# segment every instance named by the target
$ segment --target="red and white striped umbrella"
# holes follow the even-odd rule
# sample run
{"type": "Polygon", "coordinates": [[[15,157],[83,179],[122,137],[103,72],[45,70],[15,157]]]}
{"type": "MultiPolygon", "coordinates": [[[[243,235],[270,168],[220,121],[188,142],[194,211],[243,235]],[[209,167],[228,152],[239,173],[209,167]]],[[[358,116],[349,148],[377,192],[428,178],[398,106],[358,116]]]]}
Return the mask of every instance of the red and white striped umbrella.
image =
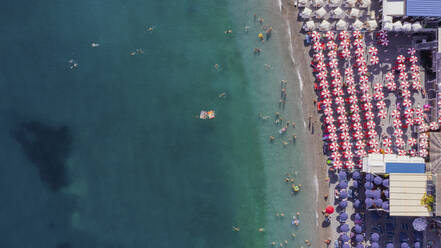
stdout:
{"type": "Polygon", "coordinates": [[[388,46],[389,44],[389,40],[386,38],[382,38],[384,39],[380,39],[379,43],[383,46],[388,46]]]}
{"type": "Polygon", "coordinates": [[[402,149],[398,149],[397,152],[398,150],[398,155],[401,156],[406,156],[407,155],[407,151],[402,149]]]}
{"type": "Polygon", "coordinates": [[[358,101],[358,99],[356,95],[352,95],[346,100],[351,104],[356,104],[358,101]]]}
{"type": "MultiPolygon", "coordinates": [[[[359,113],[355,113],[351,115],[351,120],[355,123],[353,124],[357,123],[360,123],[361,121],[361,117],[359,113]]],[[[361,124],[360,125],[361,127],[361,124]]],[[[357,127],[358,129],[358,126],[357,127]]]]}
{"type": "Polygon", "coordinates": [[[337,141],[338,137],[336,133],[330,133],[328,137],[329,139],[330,140],[334,142],[337,141]]]}
{"type": "Polygon", "coordinates": [[[353,160],[349,160],[345,161],[345,168],[348,168],[346,169],[352,170],[355,166],[355,162],[354,164],[353,160]]]}
{"type": "Polygon", "coordinates": [[[368,146],[372,148],[376,148],[378,145],[378,141],[374,139],[369,139],[368,144],[368,146]]]}
{"type": "Polygon", "coordinates": [[[313,31],[311,36],[312,36],[314,42],[316,42],[320,40],[321,36],[319,32],[315,31],[313,31]]]}
{"type": "Polygon", "coordinates": [[[391,115],[393,118],[398,119],[400,118],[400,111],[395,109],[396,110],[392,110],[391,115]]]}
{"type": "Polygon", "coordinates": [[[338,88],[334,88],[333,92],[332,92],[334,96],[340,96],[344,95],[344,93],[341,87],[336,87],[338,88]]]}
{"type": "Polygon", "coordinates": [[[362,101],[365,102],[370,102],[372,100],[372,96],[368,93],[364,93],[361,98],[362,101]]]}
{"type": "Polygon", "coordinates": [[[381,110],[379,111],[378,112],[378,117],[383,118],[381,119],[385,119],[387,116],[387,111],[385,110],[381,110]]]}
{"type": "Polygon", "coordinates": [[[408,89],[409,87],[409,82],[406,80],[402,81],[400,83],[400,88],[403,89],[408,89]]]}
{"type": "Polygon", "coordinates": [[[376,56],[371,56],[370,61],[370,62],[372,65],[376,65],[379,64],[379,58],[376,56]]]}
{"type": "Polygon", "coordinates": [[[438,122],[431,122],[430,125],[430,130],[435,131],[439,129],[439,127],[440,127],[438,122]]]}
{"type": "Polygon", "coordinates": [[[328,124],[332,124],[335,120],[333,116],[326,116],[325,119],[325,123],[328,124]]]}
{"type": "MultiPolygon", "coordinates": [[[[423,122],[419,125],[418,130],[419,132],[422,133],[426,132],[429,131],[429,127],[430,128],[428,124],[425,122],[423,122]]],[[[421,136],[422,134],[421,135],[420,133],[420,138],[423,136],[421,136]]]]}
{"type": "Polygon", "coordinates": [[[348,124],[344,123],[343,125],[342,123],[339,127],[339,130],[345,132],[349,132],[349,128],[348,124]]]}
{"type": "Polygon", "coordinates": [[[374,115],[372,111],[367,111],[365,114],[365,119],[368,120],[373,120],[375,116],[374,115]]]}
{"type": "Polygon", "coordinates": [[[319,83],[319,89],[329,89],[329,85],[327,81],[325,80],[321,80],[319,83]]]}
{"type": "Polygon", "coordinates": [[[367,84],[369,82],[369,78],[366,76],[360,76],[359,81],[361,82],[359,83],[363,83],[367,84]]]}
{"type": "Polygon", "coordinates": [[[375,100],[380,101],[378,100],[383,100],[384,98],[384,93],[382,92],[378,92],[374,94],[374,96],[375,100]]]}
{"type": "Polygon", "coordinates": [[[375,129],[376,125],[376,123],[372,120],[368,120],[366,123],[366,127],[371,130],[374,129],[375,129]]]}
{"type": "Polygon", "coordinates": [[[412,106],[412,102],[411,99],[407,98],[406,97],[403,101],[403,106],[407,107],[411,107],[412,106]]]}
{"type": "Polygon", "coordinates": [[[382,110],[386,108],[386,103],[382,100],[380,101],[379,101],[376,103],[377,109],[382,110]]]}
{"type": "Polygon", "coordinates": [[[357,140],[355,146],[356,149],[364,149],[366,145],[364,141],[362,140],[357,140]]]}
{"type": "Polygon", "coordinates": [[[393,152],[391,148],[385,148],[384,151],[385,154],[393,154],[393,152]]]}
{"type": "Polygon", "coordinates": [[[365,74],[369,71],[368,70],[366,66],[362,66],[358,68],[358,75],[367,75],[365,74]]]}
{"type": "Polygon", "coordinates": [[[347,49],[343,49],[340,53],[340,57],[343,58],[349,58],[351,54],[350,50],[346,48],[347,49]]]}
{"type": "Polygon", "coordinates": [[[422,149],[419,151],[419,155],[422,157],[426,158],[428,155],[428,150],[426,149],[422,149]]]}
{"type": "Polygon", "coordinates": [[[318,43],[314,43],[313,46],[313,50],[316,52],[321,52],[323,49],[323,43],[317,42],[318,43]]]}
{"type": "Polygon", "coordinates": [[[410,98],[411,94],[411,92],[409,90],[405,89],[404,88],[401,92],[402,97],[406,98],[410,98]]]}
{"type": "Polygon", "coordinates": [[[414,72],[419,72],[419,68],[418,65],[414,64],[412,64],[410,68],[411,71],[414,72]]]}
{"type": "Polygon", "coordinates": [[[367,137],[371,139],[376,137],[377,136],[377,132],[374,130],[372,129],[367,132],[367,137]]]}
{"type": "Polygon", "coordinates": [[[418,58],[414,55],[412,55],[409,59],[409,61],[413,64],[417,63],[418,62],[418,58]]]}
{"type": "Polygon", "coordinates": [[[328,146],[330,150],[334,152],[339,150],[340,147],[339,146],[337,142],[332,142],[331,144],[330,142],[328,146]]]}
{"type": "Polygon", "coordinates": [[[396,62],[397,63],[401,64],[405,62],[405,57],[403,55],[399,55],[398,57],[397,55],[396,62]]]}
{"type": "Polygon", "coordinates": [[[363,132],[359,131],[357,131],[353,133],[353,135],[354,139],[358,140],[362,140],[363,138],[363,132]]]}
{"type": "Polygon", "coordinates": [[[334,160],[333,165],[334,169],[341,169],[343,165],[343,162],[339,160],[335,161],[334,160]]]}
{"type": "Polygon", "coordinates": [[[437,106],[441,106],[441,99],[439,100],[438,100],[437,104],[439,105],[437,106]]]}
{"type": "Polygon", "coordinates": [[[387,72],[389,73],[386,73],[385,77],[387,81],[391,82],[392,81],[395,79],[395,75],[391,72],[387,72]]]}
{"type": "Polygon", "coordinates": [[[405,121],[407,126],[411,126],[414,125],[414,119],[410,117],[405,120],[407,121],[405,121]]]}
{"type": "Polygon", "coordinates": [[[347,123],[347,117],[344,115],[339,115],[337,118],[340,124],[347,123]]]}
{"type": "Polygon", "coordinates": [[[422,85],[420,81],[418,79],[417,81],[413,81],[412,86],[413,89],[416,90],[420,90],[422,89],[422,85]]]}
{"type": "Polygon", "coordinates": [[[341,76],[341,75],[338,69],[333,69],[331,72],[331,77],[336,78],[340,78],[341,76]]]}
{"type": "Polygon", "coordinates": [[[344,132],[340,133],[340,139],[343,140],[349,140],[350,138],[349,133],[347,132],[344,132]]]}
{"type": "Polygon", "coordinates": [[[387,138],[383,139],[382,143],[384,147],[391,147],[392,143],[391,139],[390,138],[387,138]]]}
{"type": "Polygon", "coordinates": [[[367,154],[365,150],[361,149],[359,150],[357,150],[356,153],[359,158],[362,158],[367,156],[367,154]]]}
{"type": "Polygon", "coordinates": [[[326,71],[323,71],[319,72],[316,76],[318,80],[325,80],[327,77],[327,73],[326,71]]]}
{"type": "Polygon", "coordinates": [[[400,72],[399,75],[399,80],[407,80],[408,78],[408,74],[405,72],[400,72]]]}
{"type": "Polygon", "coordinates": [[[329,59],[336,59],[337,57],[337,51],[333,50],[329,51],[327,55],[329,59]]]}
{"type": "Polygon", "coordinates": [[[422,124],[424,121],[423,117],[421,116],[418,117],[414,119],[415,124],[419,125],[423,125],[422,124]]]}
{"type": "Polygon", "coordinates": [[[401,120],[400,119],[397,119],[393,120],[393,126],[396,128],[401,128],[402,124],[401,120]]]}
{"type": "Polygon", "coordinates": [[[351,86],[348,86],[346,90],[347,90],[348,94],[352,95],[356,94],[357,90],[356,92],[356,89],[354,85],[349,85],[351,86]]]}
{"type": "Polygon", "coordinates": [[[345,113],[346,111],[344,106],[338,106],[336,110],[337,114],[341,115],[345,113]]]}
{"type": "Polygon", "coordinates": [[[331,158],[335,160],[339,161],[341,157],[341,153],[336,151],[335,151],[331,153],[331,158]]]}
{"type": "Polygon", "coordinates": [[[405,143],[403,139],[401,138],[396,138],[395,145],[399,148],[403,148],[405,147],[405,143]]]}
{"type": "Polygon", "coordinates": [[[330,108],[328,107],[332,106],[332,100],[330,99],[325,99],[322,101],[322,105],[326,107],[326,108],[330,108]]]}
{"type": "Polygon", "coordinates": [[[338,67],[338,60],[334,59],[333,59],[329,61],[328,66],[332,69],[334,69],[338,67]]]}
{"type": "Polygon", "coordinates": [[[417,70],[416,72],[412,72],[411,75],[412,80],[420,80],[420,74],[417,70]]]}
{"type": "Polygon", "coordinates": [[[356,60],[356,64],[359,68],[360,67],[364,65],[366,65],[366,61],[364,57],[358,57],[356,60]]]}
{"type": "Polygon", "coordinates": [[[326,69],[326,64],[320,61],[321,62],[317,63],[316,68],[318,71],[325,71],[326,69]]]}
{"type": "Polygon", "coordinates": [[[428,140],[424,139],[423,139],[421,140],[420,140],[419,144],[419,148],[423,148],[423,149],[428,147],[428,140]]]}
{"type": "Polygon", "coordinates": [[[357,57],[360,57],[364,55],[364,49],[360,47],[356,49],[354,53],[357,57]]]}
{"type": "Polygon", "coordinates": [[[417,142],[416,139],[411,137],[411,138],[408,139],[408,143],[410,147],[411,145],[411,147],[415,145],[416,145],[417,142]]]}
{"type": "Polygon", "coordinates": [[[324,112],[325,116],[332,116],[334,113],[333,109],[329,107],[328,107],[324,109],[324,112]]]}
{"type": "Polygon", "coordinates": [[[352,159],[353,157],[353,153],[350,151],[344,151],[343,153],[343,157],[346,159],[352,159]]]}
{"type": "Polygon", "coordinates": [[[336,50],[338,46],[337,45],[333,40],[331,40],[327,42],[326,45],[327,49],[330,50],[336,50]]]}
{"type": "Polygon", "coordinates": [[[404,112],[404,117],[407,118],[414,116],[413,115],[413,109],[409,108],[410,109],[405,109],[404,112]]]}
{"type": "Polygon", "coordinates": [[[350,46],[350,41],[347,39],[343,40],[340,42],[340,47],[345,48],[349,48],[350,46]]]}
{"type": "Polygon", "coordinates": [[[409,150],[409,152],[410,156],[414,157],[417,156],[417,152],[416,149],[413,149],[409,150]]]}
{"type": "MultiPolygon", "coordinates": [[[[420,139],[428,139],[429,138],[427,133],[425,133],[426,131],[425,131],[419,134],[419,136],[420,139]]],[[[428,128],[427,124],[423,124],[427,126],[427,130],[428,130],[428,128]]]]}
{"type": "Polygon", "coordinates": [[[362,129],[361,123],[360,122],[356,122],[352,124],[352,129],[356,131],[361,131],[362,129]]]}
{"type": "Polygon", "coordinates": [[[349,33],[346,31],[340,31],[339,35],[339,39],[342,40],[348,39],[349,37],[349,33]]]}
{"type": "Polygon", "coordinates": [[[417,107],[414,111],[415,111],[416,116],[423,116],[424,112],[422,108],[421,107],[417,107]]]}
{"type": "Polygon", "coordinates": [[[353,74],[353,69],[349,67],[350,68],[346,68],[345,71],[345,77],[347,77],[351,76],[352,78],[353,74]]]}
{"type": "Polygon", "coordinates": [[[373,56],[376,56],[378,53],[378,49],[375,47],[370,47],[368,53],[373,56]]]}
{"type": "Polygon", "coordinates": [[[416,53],[416,49],[414,48],[408,48],[408,54],[410,55],[414,55],[416,53]]]}
{"type": "Polygon", "coordinates": [[[330,98],[331,96],[331,94],[329,90],[327,89],[323,89],[321,93],[321,97],[324,98],[330,98]]]}
{"type": "Polygon", "coordinates": [[[390,91],[395,91],[397,88],[397,86],[395,82],[388,82],[386,86],[390,91]]]}
{"type": "Polygon", "coordinates": [[[371,102],[367,102],[363,104],[362,109],[365,111],[371,111],[373,107],[372,103],[371,102]]]}
{"type": "Polygon", "coordinates": [[[342,149],[348,151],[346,150],[351,150],[352,148],[352,144],[350,143],[351,142],[345,141],[340,145],[342,145],[342,149]]]}
{"type": "Polygon", "coordinates": [[[363,45],[363,40],[361,39],[356,39],[353,41],[353,45],[358,48],[361,48],[363,45]]]}
{"type": "Polygon", "coordinates": [[[333,87],[342,87],[343,85],[343,84],[340,78],[336,78],[332,80],[331,83],[333,87]]]}
{"type": "Polygon", "coordinates": [[[328,40],[335,40],[335,33],[331,31],[327,31],[325,35],[328,40]]]}
{"type": "Polygon", "coordinates": [[[362,38],[362,34],[361,31],[357,30],[352,33],[353,37],[353,38],[357,39],[361,39],[362,38]]]}
{"type": "Polygon", "coordinates": [[[364,83],[363,82],[360,86],[360,90],[361,92],[366,94],[369,90],[370,88],[368,84],[364,83]]]}
{"type": "Polygon", "coordinates": [[[399,137],[400,137],[404,134],[403,133],[402,129],[398,128],[394,130],[394,136],[399,137]]]}
{"type": "Polygon", "coordinates": [[[353,85],[354,83],[354,78],[351,76],[347,76],[345,81],[347,85],[353,85]]]}
{"type": "Polygon", "coordinates": [[[385,30],[381,30],[377,33],[377,37],[383,38],[387,38],[388,36],[387,31],[385,30]]]}
{"type": "Polygon", "coordinates": [[[334,124],[330,124],[326,126],[326,129],[328,133],[335,133],[337,130],[336,126],[334,124]]]}
{"type": "Polygon", "coordinates": [[[316,61],[323,61],[324,59],[324,54],[321,52],[314,54],[313,57],[316,61]]]}
{"type": "Polygon", "coordinates": [[[398,64],[397,69],[398,70],[401,72],[404,72],[406,70],[406,66],[403,64],[398,64]]]}
{"type": "Polygon", "coordinates": [[[335,98],[335,103],[340,106],[344,106],[344,98],[340,96],[335,98]]]}

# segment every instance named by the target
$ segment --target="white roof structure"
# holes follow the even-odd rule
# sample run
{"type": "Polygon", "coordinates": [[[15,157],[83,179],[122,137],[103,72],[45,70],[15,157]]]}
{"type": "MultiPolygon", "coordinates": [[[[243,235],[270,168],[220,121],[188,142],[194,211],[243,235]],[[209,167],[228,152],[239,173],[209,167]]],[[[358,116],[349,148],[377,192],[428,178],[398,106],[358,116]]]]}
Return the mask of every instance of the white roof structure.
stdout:
{"type": "Polygon", "coordinates": [[[383,16],[404,16],[405,14],[405,1],[403,0],[392,0],[394,1],[388,0],[383,0],[383,16]]]}
{"type": "Polygon", "coordinates": [[[384,23],[383,28],[383,30],[390,31],[394,30],[393,29],[393,24],[389,22],[385,22],[387,23],[384,23]]]}
{"type": "Polygon", "coordinates": [[[331,25],[328,21],[324,20],[323,20],[319,27],[319,30],[322,31],[329,31],[331,27],[331,25]]]}
{"type": "Polygon", "coordinates": [[[309,6],[309,1],[307,0],[298,0],[298,2],[297,2],[299,7],[302,7],[309,6]]]}
{"type": "Polygon", "coordinates": [[[389,179],[389,212],[390,216],[431,216],[431,214],[425,206],[420,203],[426,192],[427,185],[428,175],[420,173],[403,173],[405,174],[397,173],[391,173],[389,179]]]}
{"type": "Polygon", "coordinates": [[[341,0],[329,0],[329,5],[327,6],[334,7],[340,6],[341,2],[341,0]]]}
{"type": "Polygon", "coordinates": [[[372,153],[363,158],[363,164],[362,171],[364,172],[378,174],[383,174],[388,173],[397,172],[397,168],[401,168],[404,169],[399,172],[404,174],[404,171],[414,172],[421,171],[421,164],[425,165],[425,160],[420,157],[400,156],[393,154],[388,154],[372,153]],[[419,167],[415,170],[410,167],[414,168],[419,167]],[[390,166],[388,169],[388,164],[390,166]]]}
{"type": "Polygon", "coordinates": [[[402,28],[403,31],[407,31],[408,32],[412,30],[412,28],[411,23],[407,22],[404,22],[402,28]]]}
{"type": "Polygon", "coordinates": [[[393,30],[396,31],[401,31],[402,29],[402,23],[400,21],[396,21],[398,22],[393,23],[393,30]]]}
{"type": "Polygon", "coordinates": [[[313,6],[316,7],[321,7],[325,4],[324,0],[313,0],[313,6]]]}
{"type": "Polygon", "coordinates": [[[355,5],[357,1],[358,0],[345,0],[345,5],[349,7],[355,7],[355,5]]]}
{"type": "Polygon", "coordinates": [[[340,19],[336,24],[336,30],[347,30],[348,26],[348,23],[342,19],[340,19]]]}
{"type": "Polygon", "coordinates": [[[340,18],[338,19],[344,18],[346,13],[339,7],[333,10],[333,17],[336,18],[340,18]]]}
{"type": "Polygon", "coordinates": [[[303,28],[308,31],[313,30],[315,29],[315,25],[314,21],[310,20],[311,21],[307,21],[304,25],[303,28]]]}
{"type": "Polygon", "coordinates": [[[327,13],[327,12],[322,6],[321,8],[315,11],[315,16],[320,19],[323,19],[327,13]]]}
{"type": "Polygon", "coordinates": [[[378,25],[376,21],[374,20],[369,20],[371,21],[367,21],[366,24],[366,25],[369,30],[373,30],[377,28],[378,25]]]}
{"type": "Polygon", "coordinates": [[[392,16],[385,16],[383,17],[383,21],[384,23],[388,22],[392,23],[393,21],[393,20],[392,16]]]}
{"type": "MultiPolygon", "coordinates": [[[[412,24],[412,30],[415,31],[419,31],[423,28],[420,22],[416,22],[412,24]]],[[[441,40],[440,38],[439,40],[441,40]]]]}
{"type": "Polygon", "coordinates": [[[360,8],[367,8],[371,6],[371,0],[361,0],[360,4],[360,8]]]}
{"type": "Polygon", "coordinates": [[[349,16],[353,18],[356,18],[360,16],[360,10],[356,8],[352,8],[350,12],[349,16]]]}
{"type": "Polygon", "coordinates": [[[360,30],[362,29],[364,25],[361,21],[357,19],[352,25],[353,29],[356,30],[360,30]]]}
{"type": "Polygon", "coordinates": [[[301,17],[305,19],[307,19],[311,18],[312,12],[312,10],[310,8],[306,7],[305,7],[303,11],[300,14],[301,17]]]}

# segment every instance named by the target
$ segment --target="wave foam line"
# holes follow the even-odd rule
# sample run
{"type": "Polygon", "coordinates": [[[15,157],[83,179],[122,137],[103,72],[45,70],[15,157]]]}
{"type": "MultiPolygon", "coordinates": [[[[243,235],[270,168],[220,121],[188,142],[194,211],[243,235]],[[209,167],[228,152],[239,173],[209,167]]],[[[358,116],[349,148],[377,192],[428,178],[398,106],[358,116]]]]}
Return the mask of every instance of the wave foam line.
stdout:
{"type": "Polygon", "coordinates": [[[282,2],[283,1],[279,0],[278,1],[280,12],[282,12],[282,2]]]}

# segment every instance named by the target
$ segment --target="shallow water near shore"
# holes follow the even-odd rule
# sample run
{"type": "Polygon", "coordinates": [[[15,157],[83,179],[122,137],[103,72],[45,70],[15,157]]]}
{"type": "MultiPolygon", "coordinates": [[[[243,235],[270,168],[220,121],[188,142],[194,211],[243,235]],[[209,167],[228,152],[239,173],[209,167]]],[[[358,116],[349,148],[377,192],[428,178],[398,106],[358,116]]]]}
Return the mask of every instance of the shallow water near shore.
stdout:
{"type": "Polygon", "coordinates": [[[42,3],[9,2],[0,10],[3,23],[1,45],[0,143],[3,150],[0,178],[2,201],[0,208],[2,247],[223,247],[269,247],[271,242],[289,241],[288,248],[312,238],[311,231],[315,226],[313,182],[304,161],[307,153],[301,144],[305,139],[297,74],[290,64],[288,45],[283,41],[285,30],[277,6],[262,0],[220,1],[86,1],[42,3]],[[253,17],[254,13],[265,18],[265,24],[274,25],[273,37],[263,44],[257,40],[257,33],[262,31],[253,17]],[[279,136],[273,123],[275,111],[281,112],[283,118],[297,122],[297,128],[290,128],[285,136],[279,136]],[[278,109],[281,79],[289,80],[286,109],[278,109]],[[285,183],[286,172],[292,175],[296,172],[295,183],[303,185],[303,191],[292,197],[290,184],[285,183]],[[216,109],[217,119],[204,121],[195,118],[201,109],[216,109]],[[298,228],[290,223],[297,210],[301,212],[301,223],[298,228]],[[296,142],[283,147],[282,140],[289,141],[292,133],[297,135],[296,142]],[[255,56],[253,47],[261,47],[262,55],[255,56]],[[258,113],[270,116],[267,120],[258,119],[258,113]],[[71,58],[80,65],[71,70],[71,58]],[[222,91],[227,93],[225,100],[217,97],[222,91]],[[269,142],[269,135],[277,136],[273,144],[269,142]],[[240,232],[232,232],[232,226],[240,227],[240,232]],[[223,34],[230,27],[233,31],[232,35],[223,34]],[[155,26],[151,33],[146,29],[149,25],[155,26]],[[296,233],[298,238],[290,239],[290,233],[296,233]],[[91,47],[92,42],[100,43],[99,47],[91,47]],[[284,213],[285,217],[277,217],[275,213],[284,213]],[[213,65],[220,64],[219,72],[213,65]],[[265,64],[271,65],[271,69],[265,69],[265,64]],[[249,25],[248,33],[243,30],[249,25]]]}

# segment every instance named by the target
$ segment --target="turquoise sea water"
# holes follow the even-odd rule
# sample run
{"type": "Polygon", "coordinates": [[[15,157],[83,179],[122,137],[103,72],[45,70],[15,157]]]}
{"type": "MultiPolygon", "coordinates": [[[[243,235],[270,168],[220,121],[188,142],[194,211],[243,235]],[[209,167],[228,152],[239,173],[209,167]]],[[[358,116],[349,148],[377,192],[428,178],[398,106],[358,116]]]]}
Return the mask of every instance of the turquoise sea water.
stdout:
{"type": "Polygon", "coordinates": [[[132,1],[80,1],[36,2],[16,1],[6,3],[0,10],[1,27],[0,49],[2,57],[0,75],[0,145],[2,149],[0,179],[0,215],[1,247],[268,247],[272,241],[288,240],[290,248],[312,238],[310,232],[314,224],[312,182],[307,175],[301,143],[304,139],[298,87],[293,67],[286,65],[287,49],[280,40],[284,34],[276,8],[264,0],[234,1],[230,0],[132,1]],[[290,129],[286,138],[276,135],[277,127],[272,123],[275,111],[280,111],[283,117],[297,122],[296,130],[290,129]],[[272,38],[263,45],[256,39],[261,26],[252,20],[254,12],[275,28],[272,38]],[[295,196],[290,195],[290,185],[284,182],[285,173],[300,172],[295,181],[304,185],[304,191],[295,196]],[[286,110],[278,109],[281,79],[290,79],[289,94],[286,110]],[[214,120],[201,121],[195,118],[201,109],[215,109],[218,117],[214,120]],[[297,211],[302,211],[302,222],[299,228],[292,227],[290,218],[297,211]],[[280,140],[288,140],[294,131],[298,137],[296,143],[283,148],[280,140]],[[253,47],[262,47],[262,56],[253,55],[253,47]],[[258,113],[271,116],[270,120],[258,120],[258,113]],[[273,145],[269,143],[269,135],[278,136],[273,145]],[[226,100],[216,97],[222,92],[227,92],[226,100]],[[129,55],[141,47],[143,54],[129,55]],[[229,28],[233,29],[233,35],[223,34],[229,28]],[[79,66],[71,69],[71,58],[79,66]],[[232,232],[232,226],[240,227],[240,232],[232,232]],[[276,212],[285,213],[285,217],[275,217],[276,212]],[[293,232],[298,233],[295,240],[288,236],[293,232]],[[153,32],[146,31],[149,24],[154,26],[153,32]],[[90,47],[93,41],[101,45],[96,48],[90,47]],[[265,70],[264,64],[270,64],[273,69],[265,70]],[[214,64],[220,64],[220,71],[215,71],[214,64]],[[266,228],[263,234],[257,230],[261,227],[266,228]],[[242,30],[249,25],[248,34],[242,30]]]}

